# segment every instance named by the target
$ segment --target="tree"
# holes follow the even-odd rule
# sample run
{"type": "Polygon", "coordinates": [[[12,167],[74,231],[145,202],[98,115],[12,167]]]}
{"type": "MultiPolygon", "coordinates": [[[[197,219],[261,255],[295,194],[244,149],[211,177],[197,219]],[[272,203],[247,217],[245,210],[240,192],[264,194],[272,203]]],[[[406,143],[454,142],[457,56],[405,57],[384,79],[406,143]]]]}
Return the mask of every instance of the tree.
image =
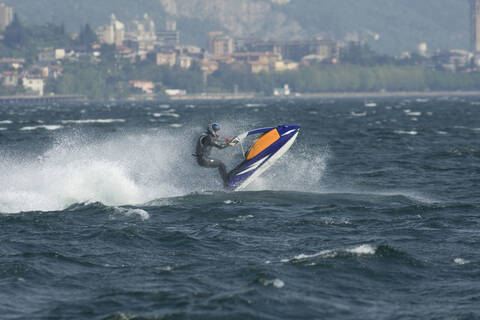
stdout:
{"type": "Polygon", "coordinates": [[[4,42],[7,46],[11,48],[15,48],[20,47],[24,45],[28,42],[28,33],[25,27],[21,23],[17,15],[15,13],[12,23],[6,28],[4,36],[4,42]]]}
{"type": "Polygon", "coordinates": [[[394,58],[386,55],[382,55],[378,54],[369,47],[368,44],[362,44],[357,42],[349,42],[347,47],[342,49],[340,53],[340,60],[344,63],[348,63],[367,66],[390,64],[395,63],[394,58]]]}
{"type": "Polygon", "coordinates": [[[86,48],[89,52],[92,48],[92,44],[96,42],[98,39],[96,35],[91,28],[89,24],[87,24],[81,29],[80,34],[78,40],[78,44],[85,47],[86,48]]]}

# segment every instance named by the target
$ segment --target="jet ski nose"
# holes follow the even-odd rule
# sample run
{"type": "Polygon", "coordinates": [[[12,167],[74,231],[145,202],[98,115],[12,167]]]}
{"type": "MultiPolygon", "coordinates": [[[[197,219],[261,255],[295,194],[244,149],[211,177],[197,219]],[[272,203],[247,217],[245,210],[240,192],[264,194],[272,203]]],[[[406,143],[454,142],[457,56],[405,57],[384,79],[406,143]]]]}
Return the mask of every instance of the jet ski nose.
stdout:
{"type": "Polygon", "coordinates": [[[279,132],[280,136],[285,137],[290,137],[294,134],[296,134],[299,132],[300,126],[296,125],[281,125],[277,127],[277,131],[279,132]]]}

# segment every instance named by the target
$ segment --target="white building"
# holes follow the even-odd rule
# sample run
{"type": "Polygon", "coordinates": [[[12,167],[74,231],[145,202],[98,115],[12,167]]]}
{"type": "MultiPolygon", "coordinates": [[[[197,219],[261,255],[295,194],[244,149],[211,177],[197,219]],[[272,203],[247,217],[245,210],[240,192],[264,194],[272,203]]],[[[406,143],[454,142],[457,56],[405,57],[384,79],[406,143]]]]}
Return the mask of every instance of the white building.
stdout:
{"type": "Polygon", "coordinates": [[[29,89],[37,93],[38,93],[39,96],[43,96],[44,92],[44,86],[45,84],[43,79],[39,78],[34,78],[24,77],[22,80],[23,87],[26,89],[29,89]]]}
{"type": "Polygon", "coordinates": [[[175,66],[177,58],[176,53],[172,51],[173,52],[163,53],[157,53],[156,56],[156,63],[158,66],[165,65],[171,67],[175,66]]]}
{"type": "Polygon", "coordinates": [[[183,69],[190,69],[193,63],[193,58],[189,56],[185,55],[180,55],[177,60],[179,67],[183,69]]]}
{"type": "Polygon", "coordinates": [[[19,79],[17,71],[4,71],[1,73],[1,77],[2,85],[5,86],[12,87],[16,87],[18,84],[18,79],[19,79]]]}
{"type": "Polygon", "coordinates": [[[427,43],[423,42],[421,43],[420,43],[418,47],[418,51],[419,55],[424,56],[422,57],[427,57],[428,51],[428,47],[427,43]]]}
{"type": "Polygon", "coordinates": [[[185,96],[187,93],[187,91],[182,89],[166,89],[165,92],[166,95],[171,96],[185,96]]]}
{"type": "Polygon", "coordinates": [[[152,94],[155,88],[155,84],[153,82],[144,80],[133,80],[129,81],[129,83],[130,86],[136,88],[141,89],[143,93],[152,94]]]}
{"type": "Polygon", "coordinates": [[[157,40],[155,25],[154,21],[145,13],[143,21],[139,21],[135,20],[134,22],[134,28],[129,34],[129,38],[136,41],[140,42],[142,41],[153,42],[157,40]]]}
{"type": "Polygon", "coordinates": [[[101,43],[105,43],[110,45],[121,46],[125,38],[125,25],[116,18],[116,16],[112,13],[110,25],[98,27],[95,31],[101,43]]]}
{"type": "Polygon", "coordinates": [[[289,96],[291,93],[291,91],[288,84],[285,84],[283,88],[275,88],[273,94],[275,96],[289,96]]]}
{"type": "Polygon", "coordinates": [[[55,59],[57,60],[61,60],[65,59],[66,55],[66,50],[64,49],[55,49],[55,59]]]}
{"type": "Polygon", "coordinates": [[[44,48],[43,51],[38,54],[38,58],[39,62],[53,62],[57,60],[62,60],[66,57],[66,53],[65,49],[60,49],[44,48]]]}
{"type": "Polygon", "coordinates": [[[3,3],[0,3],[0,29],[4,29],[9,25],[11,24],[13,20],[14,14],[13,8],[7,6],[3,3]]]}
{"type": "Polygon", "coordinates": [[[137,20],[133,21],[133,28],[130,28],[126,35],[126,40],[129,40],[138,43],[138,54],[141,56],[146,56],[148,52],[153,51],[157,42],[157,37],[155,24],[153,20],[145,13],[143,20],[139,21],[137,20]]]}

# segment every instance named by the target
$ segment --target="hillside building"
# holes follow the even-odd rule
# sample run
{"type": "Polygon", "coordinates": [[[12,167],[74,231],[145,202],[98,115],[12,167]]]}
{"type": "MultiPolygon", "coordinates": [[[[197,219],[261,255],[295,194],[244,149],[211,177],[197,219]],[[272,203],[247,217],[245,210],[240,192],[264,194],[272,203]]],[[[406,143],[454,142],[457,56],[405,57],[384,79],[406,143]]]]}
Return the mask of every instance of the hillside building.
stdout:
{"type": "Polygon", "coordinates": [[[217,57],[221,57],[229,55],[234,52],[234,42],[232,38],[226,35],[221,31],[212,31],[214,32],[209,32],[208,37],[208,50],[213,56],[217,57]]]}
{"type": "Polygon", "coordinates": [[[44,79],[43,79],[39,77],[34,77],[26,76],[22,78],[22,83],[24,88],[30,90],[34,92],[40,96],[44,96],[44,89],[45,83],[44,79]]]}
{"type": "Polygon", "coordinates": [[[273,41],[251,40],[244,40],[238,43],[242,46],[241,50],[251,52],[270,52],[280,54],[285,60],[300,61],[304,56],[315,55],[321,57],[325,60],[338,60],[339,56],[339,46],[337,41],[331,40],[316,39],[314,40],[305,40],[283,41],[273,41]]]}
{"type": "Polygon", "coordinates": [[[160,52],[156,54],[156,64],[159,66],[167,66],[172,67],[176,65],[176,63],[177,57],[176,52],[172,51],[173,52],[165,52],[167,53],[160,52]]]}
{"type": "Polygon", "coordinates": [[[0,29],[3,30],[12,23],[14,17],[14,13],[13,8],[7,6],[3,3],[0,3],[0,29]]]}
{"type": "Polygon", "coordinates": [[[166,30],[168,31],[163,31],[157,32],[157,39],[161,46],[165,48],[174,48],[180,44],[180,32],[178,31],[170,31],[166,30]]]}
{"type": "Polygon", "coordinates": [[[167,19],[166,23],[165,24],[165,30],[163,30],[159,32],[157,32],[157,40],[161,47],[166,48],[174,49],[175,48],[180,44],[180,33],[177,29],[176,20],[172,19],[167,19]]]}
{"type": "Polygon", "coordinates": [[[105,43],[110,45],[114,45],[118,47],[122,45],[125,39],[125,25],[116,18],[116,16],[112,13],[110,25],[98,27],[95,31],[101,43],[105,43]]]}
{"type": "Polygon", "coordinates": [[[276,96],[289,96],[291,95],[291,91],[289,85],[287,84],[285,84],[283,88],[275,88],[273,92],[273,95],[276,96]]]}
{"type": "Polygon", "coordinates": [[[187,55],[179,55],[177,61],[178,66],[183,69],[190,69],[192,66],[194,60],[195,59],[187,55]]]}
{"type": "Polygon", "coordinates": [[[3,71],[0,76],[1,78],[1,82],[3,86],[12,87],[16,87],[18,84],[19,80],[19,76],[18,71],[3,71]]]}
{"type": "Polygon", "coordinates": [[[147,53],[153,51],[157,44],[157,40],[156,27],[154,21],[145,13],[143,20],[139,21],[137,20],[133,21],[133,27],[126,34],[126,41],[136,43],[136,49],[138,53],[141,57],[146,57],[147,53]]]}
{"type": "Polygon", "coordinates": [[[8,69],[11,68],[16,70],[21,69],[22,69],[25,63],[25,59],[21,58],[1,58],[0,61],[0,70],[8,69]]]}
{"type": "Polygon", "coordinates": [[[155,84],[153,82],[145,80],[132,80],[130,81],[129,82],[129,86],[135,88],[139,89],[144,93],[148,94],[152,94],[153,93],[155,88],[155,84]]]}
{"type": "Polygon", "coordinates": [[[38,57],[38,61],[41,63],[52,63],[58,60],[62,60],[65,59],[66,55],[66,50],[64,49],[60,49],[44,48],[43,51],[39,52],[38,57]]]}

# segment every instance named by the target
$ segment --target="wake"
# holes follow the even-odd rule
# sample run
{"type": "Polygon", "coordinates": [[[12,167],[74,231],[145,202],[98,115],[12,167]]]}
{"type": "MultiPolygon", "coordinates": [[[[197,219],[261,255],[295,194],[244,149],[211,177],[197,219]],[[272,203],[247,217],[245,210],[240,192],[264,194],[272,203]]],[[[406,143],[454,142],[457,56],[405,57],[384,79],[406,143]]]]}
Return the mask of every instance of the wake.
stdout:
{"type": "MultiPolygon", "coordinates": [[[[196,136],[201,132],[201,128],[194,127],[189,129],[163,129],[157,132],[139,133],[120,133],[102,138],[76,133],[59,135],[51,147],[39,156],[6,156],[0,160],[0,171],[2,190],[0,194],[0,212],[7,213],[62,210],[76,203],[100,202],[108,206],[116,206],[142,204],[157,199],[183,196],[204,190],[214,190],[223,191],[217,170],[199,168],[191,154],[196,136]]],[[[295,146],[247,190],[271,190],[316,191],[325,170],[328,153],[314,154],[297,142],[295,146]]],[[[241,158],[241,152],[239,148],[220,151],[215,156],[225,161],[230,169],[241,158]]]]}
{"type": "Polygon", "coordinates": [[[142,203],[155,198],[183,195],[193,190],[196,186],[193,163],[184,151],[190,151],[190,146],[181,137],[169,134],[131,134],[114,136],[103,139],[79,135],[61,136],[52,147],[39,157],[33,159],[16,157],[4,159],[0,164],[0,174],[2,178],[2,191],[0,195],[0,212],[39,211],[61,210],[72,204],[92,201],[96,201],[109,205],[120,205],[142,203]]]}

